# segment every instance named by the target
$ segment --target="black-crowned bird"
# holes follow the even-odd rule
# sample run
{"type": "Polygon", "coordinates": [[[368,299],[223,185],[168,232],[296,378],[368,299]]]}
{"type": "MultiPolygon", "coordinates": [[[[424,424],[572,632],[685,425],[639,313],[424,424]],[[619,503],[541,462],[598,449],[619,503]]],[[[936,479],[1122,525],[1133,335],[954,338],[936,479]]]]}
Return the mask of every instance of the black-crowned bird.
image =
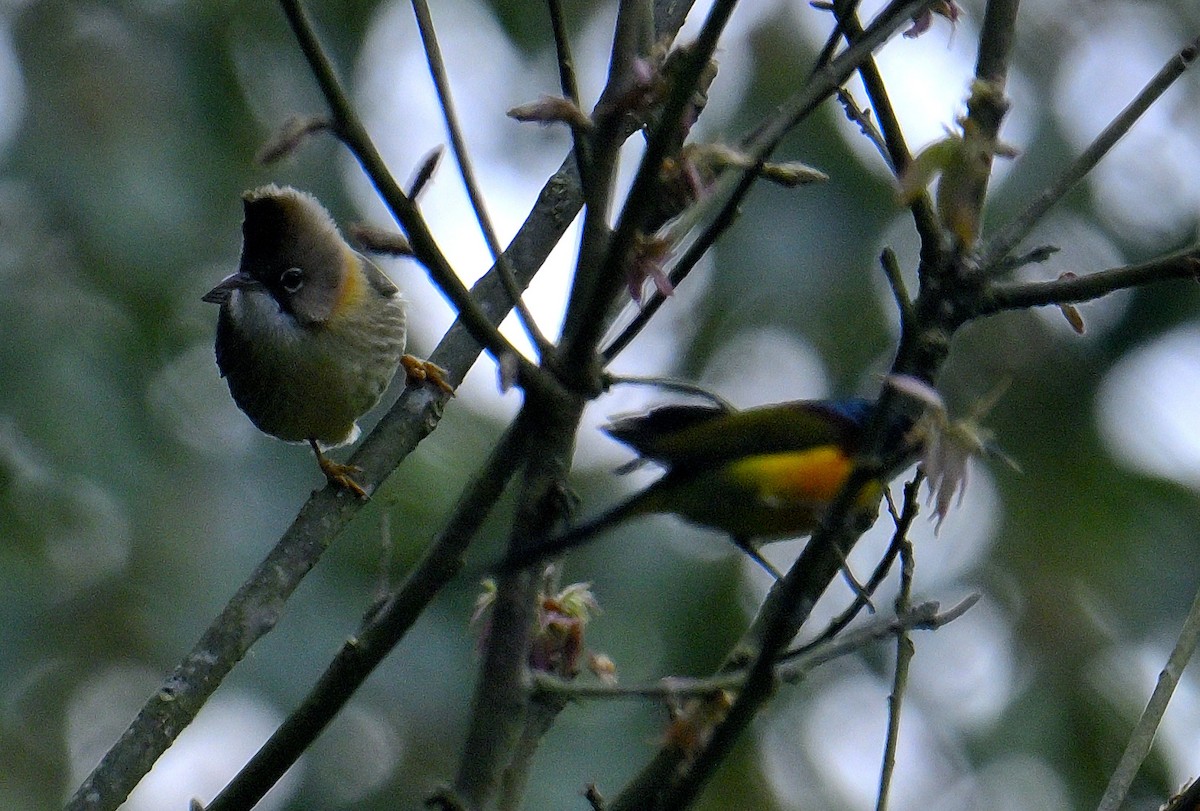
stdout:
{"type": "Polygon", "coordinates": [[[358,469],[331,461],[322,451],[353,442],[359,435],[357,420],[377,403],[402,364],[412,379],[427,379],[452,394],[438,367],[406,354],[406,307],[395,284],[377,266],[346,243],[326,209],[311,195],[293,188],[269,185],[244,194],[243,247],[239,269],[207,293],[202,300],[220,305],[216,339],[216,361],[236,404],[261,431],[285,441],[309,443],[327,480],[365,499],[366,492],[353,476],[358,469]]]}

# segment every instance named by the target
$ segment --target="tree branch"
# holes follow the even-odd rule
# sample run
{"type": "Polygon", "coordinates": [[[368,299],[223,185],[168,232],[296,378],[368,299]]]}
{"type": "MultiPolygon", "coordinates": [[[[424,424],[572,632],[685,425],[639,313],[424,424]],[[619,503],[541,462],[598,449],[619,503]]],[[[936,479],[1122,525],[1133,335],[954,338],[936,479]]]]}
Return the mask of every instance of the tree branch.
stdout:
{"type": "Polygon", "coordinates": [[[624,106],[621,102],[633,86],[635,60],[644,53],[640,35],[644,8],[641,0],[623,0],[619,3],[608,80],[593,113],[595,125],[589,140],[590,162],[583,176],[586,207],[579,249],[560,340],[559,377],[586,391],[596,387],[600,370],[595,366],[593,357],[609,302],[602,292],[601,273],[610,242],[609,216],[619,151],[629,134],[624,106]]]}
{"type": "MultiPolygon", "coordinates": [[[[896,634],[896,659],[892,689],[888,699],[889,709],[886,740],[880,776],[880,784],[875,811],[886,811],[895,766],[903,699],[907,687],[911,661],[915,651],[912,640],[906,630],[896,634]]],[[[901,577],[900,589],[895,602],[897,615],[909,611],[914,565],[912,542],[906,537],[900,538],[901,577]]]]}
{"type": "MultiPolygon", "coordinates": [[[[736,219],[740,205],[758,177],[763,164],[786,135],[838,89],[861,64],[908,19],[938,0],[895,0],[880,12],[856,42],[833,61],[815,70],[806,83],[745,141],[742,148],[749,160],[748,166],[723,171],[711,195],[711,204],[716,213],[708,224],[702,228],[670,270],[668,277],[673,285],[678,285],[736,219]]],[[[603,362],[608,363],[627,347],[665,301],[665,297],[656,291],[629,326],[602,351],[603,362]]]]}
{"type": "Polygon", "coordinates": [[[461,497],[448,523],[400,586],[374,605],[365,615],[361,629],[345,643],[301,703],[216,798],[206,807],[206,811],[235,811],[253,808],[305,751],[350,699],[370,674],[397,645],[431,601],[462,567],[465,550],[507,485],[520,460],[520,447],[524,441],[513,426],[507,431],[461,497]]]}
{"type": "Polygon", "coordinates": [[[904,487],[904,504],[888,548],[860,593],[856,594],[851,604],[829,623],[827,627],[810,642],[805,644],[788,656],[803,655],[813,648],[824,644],[835,638],[848,626],[867,604],[867,598],[872,596],[886,577],[899,554],[908,532],[919,511],[919,501],[918,497],[920,486],[924,479],[924,475],[919,469],[917,473],[904,487]]]}
{"type": "MultiPolygon", "coordinates": [[[[480,309],[441,251],[418,208],[395,181],[356,113],[314,31],[310,20],[299,0],[278,0],[331,112],[333,129],[355,157],[385,203],[410,240],[415,256],[426,269],[432,281],[454,305],[460,318],[480,345],[484,347],[498,360],[507,355],[524,360],[480,309]]],[[[536,367],[524,361],[521,369],[526,374],[536,374],[536,367]]]]}
{"type": "Polygon", "coordinates": [[[1175,279],[1200,279],[1200,248],[1193,247],[1177,253],[1142,263],[1100,271],[1083,276],[1070,276],[1044,282],[1012,283],[998,283],[988,286],[978,301],[970,317],[980,317],[1006,310],[1026,309],[1031,307],[1077,303],[1096,299],[1119,290],[1175,279]]]}
{"type": "MultiPolygon", "coordinates": [[[[489,629],[473,701],[467,736],[454,785],[455,791],[469,809],[482,808],[494,793],[501,773],[508,767],[515,743],[519,740],[527,709],[526,677],[531,633],[536,618],[538,575],[533,569],[504,571],[498,576],[489,629]]],[[[565,392],[529,391],[517,421],[517,430],[529,438],[524,461],[524,479],[509,540],[509,551],[515,552],[545,539],[565,515],[561,494],[574,445],[574,437],[585,401],[565,392]]]]}
{"type": "Polygon", "coordinates": [[[550,345],[523,301],[520,288],[509,266],[489,215],[476,177],[456,111],[444,62],[428,5],[426,0],[412,0],[412,6],[432,77],[451,143],[467,195],[502,282],[531,342],[539,354],[544,353],[550,345]]]}
{"type": "MultiPolygon", "coordinates": [[[[571,309],[577,297],[593,289],[595,264],[608,244],[607,208],[621,143],[627,136],[625,118],[613,100],[628,89],[643,32],[642,25],[659,19],[676,31],[690,3],[675,4],[676,15],[650,15],[649,0],[625,0],[619,8],[609,79],[594,116],[597,122],[590,145],[592,157],[582,176],[586,210],[576,273],[559,353],[542,361],[553,366],[552,378],[569,382],[569,389],[555,385],[525,390],[526,399],[516,420],[530,429],[523,481],[509,543],[510,555],[542,542],[563,516],[563,489],[585,400],[579,390],[595,393],[591,385],[600,381],[593,360],[596,348],[588,330],[572,320],[571,309]],[[584,358],[577,367],[563,358],[584,358]]],[[[528,759],[513,760],[531,750],[533,742],[522,737],[528,710],[527,663],[539,585],[530,571],[508,571],[498,577],[488,637],[475,690],[469,727],[454,785],[455,796],[466,808],[480,808],[493,797],[503,773],[508,790],[520,786],[528,759]]]]}
{"type": "MultiPolygon", "coordinates": [[[[547,4],[556,52],[561,92],[565,98],[582,110],[582,102],[578,86],[573,56],[571,50],[562,7],[561,0],[547,0],[547,4]]],[[[581,174],[590,162],[590,148],[587,136],[573,123],[570,128],[575,152],[581,174]]]]}
{"type": "MultiPolygon", "coordinates": [[[[110,811],[120,805],[158,758],[189,723],[233,667],[259,638],[272,630],[284,603],[336,536],[358,514],[362,501],[340,497],[336,489],[329,487],[313,495],[264,561],[258,566],[188,654],[165,680],[164,687],[144,705],[136,719],[83,783],[67,805],[68,811],[110,811]]],[[[445,400],[425,386],[406,390],[348,461],[362,469],[360,482],[372,491],[437,424],[445,400]]],[[[561,237],[581,207],[581,195],[573,158],[569,156],[560,169],[544,186],[534,207],[506,252],[522,285],[527,285],[561,237]]],[[[461,320],[452,325],[429,359],[446,370],[451,380],[461,380],[478,358],[482,348],[461,320]]],[[[498,325],[511,309],[494,267],[470,291],[490,323],[498,325]]]]}
{"type": "MultiPolygon", "coordinates": [[[[892,106],[884,81],[873,56],[868,56],[859,67],[858,71],[864,85],[879,127],[884,137],[884,142],[893,172],[898,177],[904,173],[911,163],[912,157],[898,119],[892,106]]],[[[941,240],[941,229],[928,192],[924,191],[912,198],[909,206],[920,240],[922,255],[932,257],[939,248],[941,240]]],[[[848,44],[852,44],[864,34],[856,9],[851,9],[847,14],[838,14],[838,20],[848,44]]]]}
{"type": "MultiPolygon", "coordinates": [[[[915,630],[935,630],[959,618],[978,601],[979,595],[972,595],[943,613],[937,602],[926,602],[889,617],[877,617],[834,639],[829,639],[798,654],[792,654],[776,663],[777,677],[782,682],[793,684],[801,682],[816,668],[839,658],[862,651],[882,640],[915,630]]],[[[667,677],[651,684],[627,685],[582,684],[544,673],[535,675],[533,682],[534,695],[555,697],[573,701],[594,700],[644,699],[666,701],[693,698],[709,698],[725,691],[743,690],[746,680],[746,671],[728,670],[703,678],[667,677]]]]}
{"type": "Polygon", "coordinates": [[[715,0],[695,41],[682,51],[684,62],[674,77],[674,84],[660,114],[658,124],[650,134],[636,174],[611,237],[607,242],[602,260],[596,267],[594,281],[577,297],[573,296],[568,308],[567,325],[571,332],[565,334],[564,361],[567,365],[588,366],[592,364],[596,345],[601,339],[608,311],[620,289],[634,249],[635,239],[653,202],[659,198],[662,163],[683,125],[683,116],[691,102],[703,70],[710,62],[720,36],[737,0],[715,0]]]}
{"type": "MultiPolygon", "coordinates": [[[[791,570],[771,591],[755,622],[724,666],[740,666],[752,660],[746,686],[698,751],[688,751],[668,742],[610,806],[615,811],[686,808],[772,692],[774,660],[807,619],[814,603],[842,569],[842,563],[861,532],[848,525],[854,497],[872,477],[889,478],[894,471],[880,471],[875,464],[859,462],[791,570]],[[689,756],[691,763],[681,770],[689,756]]],[[[761,163],[791,126],[809,113],[822,99],[827,98],[870,53],[908,19],[929,4],[921,2],[894,2],[878,15],[859,41],[826,67],[814,73],[811,81],[785,104],[778,115],[756,135],[751,158],[761,163]]],[[[885,388],[871,419],[864,445],[867,460],[882,450],[886,415],[895,407],[896,396],[890,388],[885,388]]],[[[728,200],[739,199],[749,186],[749,172],[734,180],[736,186],[728,200]]]]}
{"type": "Polygon", "coordinates": [[[1059,178],[1049,185],[1032,200],[1020,216],[991,236],[981,252],[981,265],[987,272],[1002,261],[1060,199],[1087,175],[1161,95],[1179,78],[1195,59],[1200,49],[1200,38],[1196,38],[1174,56],[1128,105],[1072,163],[1059,178]]]}
{"type": "Polygon", "coordinates": [[[1198,591],[1165,667],[1160,673],[1149,701],[1133,730],[1127,745],[1098,806],[1098,811],[1116,811],[1122,806],[1129,789],[1149,752],[1174,690],[1178,683],[1200,640],[1200,591],[1198,591]]]}

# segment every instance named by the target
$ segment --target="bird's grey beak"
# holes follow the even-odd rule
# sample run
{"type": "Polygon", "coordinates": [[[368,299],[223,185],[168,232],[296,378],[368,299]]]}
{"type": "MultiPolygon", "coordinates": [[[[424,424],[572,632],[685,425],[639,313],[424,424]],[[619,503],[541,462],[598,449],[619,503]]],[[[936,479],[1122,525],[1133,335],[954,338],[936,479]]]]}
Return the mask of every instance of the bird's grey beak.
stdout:
{"type": "Polygon", "coordinates": [[[235,290],[261,286],[259,282],[250,275],[242,271],[239,271],[226,277],[216,286],[202,297],[202,301],[222,305],[226,303],[235,290]]]}

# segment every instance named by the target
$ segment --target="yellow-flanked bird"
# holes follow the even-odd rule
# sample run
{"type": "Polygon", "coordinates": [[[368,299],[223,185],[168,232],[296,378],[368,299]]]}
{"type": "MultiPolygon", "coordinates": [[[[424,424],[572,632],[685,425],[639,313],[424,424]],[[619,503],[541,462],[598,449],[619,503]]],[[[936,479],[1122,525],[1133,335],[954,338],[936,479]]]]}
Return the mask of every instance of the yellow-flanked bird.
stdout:
{"type": "MultiPolygon", "coordinates": [[[[543,543],[507,558],[505,568],[523,566],[583,543],[596,534],[628,518],[655,513],[673,513],[694,524],[723,531],[741,548],[769,571],[774,571],[759,554],[756,544],[808,535],[817,527],[830,503],[839,495],[852,470],[873,405],[871,401],[855,398],[787,402],[735,411],[715,405],[673,405],[656,408],[643,415],[617,419],[602,430],[639,453],[639,458],[621,470],[652,461],[666,468],[663,477],[616,507],[543,543]]],[[[908,434],[913,420],[898,416],[886,427],[888,450],[907,457],[916,451],[908,434]]],[[[877,479],[864,485],[855,499],[858,510],[875,511],[885,484],[877,479]]]]}

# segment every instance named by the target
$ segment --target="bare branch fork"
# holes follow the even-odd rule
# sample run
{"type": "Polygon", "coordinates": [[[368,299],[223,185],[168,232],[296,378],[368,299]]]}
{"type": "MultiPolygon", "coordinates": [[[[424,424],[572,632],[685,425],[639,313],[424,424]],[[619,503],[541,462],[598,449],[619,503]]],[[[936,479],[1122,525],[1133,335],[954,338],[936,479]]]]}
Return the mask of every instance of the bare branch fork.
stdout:
{"type": "MultiPolygon", "coordinates": [[[[671,751],[667,746],[615,801],[612,809],[685,808],[773,687],[773,654],[796,633],[816,599],[833,577],[856,535],[842,527],[848,495],[865,479],[856,472],[786,578],[776,586],[747,637],[754,660],[745,687],[698,752],[671,751]]],[[[1050,303],[1049,296],[1100,296],[1119,284],[1195,274],[1195,256],[1191,253],[1150,266],[1100,273],[1084,282],[1066,279],[1052,284],[1053,288],[1017,286],[993,289],[991,300],[969,281],[977,277],[968,245],[952,245],[949,253],[940,239],[932,243],[920,209],[914,211],[922,237],[921,288],[914,311],[907,324],[893,371],[933,380],[949,347],[948,338],[967,318],[1015,306],[1050,303]],[[968,305],[961,310],[946,306],[957,294],[968,305]]],[[[995,142],[1006,105],[1002,93],[1018,4],[1009,0],[988,3],[976,74],[989,90],[977,96],[969,112],[983,138],[995,142]]],[[[973,194],[977,211],[981,209],[989,171],[979,174],[973,194]]],[[[885,412],[896,398],[886,389],[877,411],[885,412]]],[[[895,125],[882,115],[885,132],[895,125]]],[[[903,144],[894,135],[889,142],[903,144]]]]}
{"type": "MultiPolygon", "coordinates": [[[[75,792],[65,808],[109,810],[118,807],[255,642],[274,627],[288,598],[333,540],[358,513],[362,505],[357,499],[346,499],[331,487],[313,494],[279,542],[246,581],[117,742],[75,792]]],[[[360,445],[350,461],[363,470],[361,480],[373,490],[439,422],[445,398],[423,387],[408,389],[360,445]]],[[[503,354],[509,351],[495,329],[508,313],[511,303],[494,266],[468,293],[469,304],[429,358],[460,381],[479,356],[481,345],[503,354]]],[[[505,254],[517,271],[519,285],[525,286],[559,240],[583,203],[573,157],[544,186],[537,202],[505,254]]],[[[368,146],[364,167],[368,172],[383,165],[356,118],[303,12],[295,3],[282,2],[298,29],[297,36],[338,123],[334,128],[342,138],[347,128],[358,133],[368,146]]],[[[431,266],[446,269],[426,228],[426,247],[434,245],[431,266]]],[[[400,203],[422,231],[423,223],[411,203],[400,203]]],[[[402,200],[407,200],[387,174],[381,183],[391,185],[402,200]]]]}
{"type": "MultiPolygon", "coordinates": [[[[73,795],[66,809],[116,809],[192,719],[236,664],[259,638],[273,629],[287,599],[333,541],[362,508],[361,500],[345,498],[331,487],[313,493],[283,536],[139,713],[136,719],[73,795]]],[[[363,470],[361,481],[375,487],[438,425],[445,398],[426,387],[408,388],[360,445],[350,461],[363,470]]],[[[580,204],[580,193],[572,159],[546,185],[528,219],[507,251],[524,285],[564,233],[580,204]]],[[[460,320],[450,329],[429,358],[459,381],[479,357],[480,346],[460,320]]],[[[472,289],[492,323],[498,325],[508,313],[508,298],[492,268],[472,289]]]]}
{"type": "MultiPolygon", "coordinates": [[[[836,638],[823,641],[777,663],[777,679],[793,685],[803,680],[818,667],[845,656],[852,655],[891,637],[899,637],[913,630],[936,630],[963,616],[980,598],[976,593],[943,612],[937,602],[920,603],[890,617],[877,617],[836,638]]],[[[546,674],[536,674],[533,679],[533,696],[546,695],[571,701],[594,700],[611,700],[637,698],[668,701],[689,698],[711,698],[722,692],[741,690],[745,683],[745,672],[727,671],[710,677],[692,678],[668,677],[651,684],[623,686],[619,685],[582,684],[546,674]]]]}

